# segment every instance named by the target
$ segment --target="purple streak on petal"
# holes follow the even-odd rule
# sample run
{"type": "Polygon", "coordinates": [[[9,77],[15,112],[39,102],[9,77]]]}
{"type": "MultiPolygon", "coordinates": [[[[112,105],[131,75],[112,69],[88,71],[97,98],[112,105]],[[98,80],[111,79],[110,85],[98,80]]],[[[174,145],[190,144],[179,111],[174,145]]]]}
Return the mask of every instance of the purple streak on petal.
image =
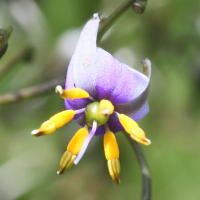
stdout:
{"type": "Polygon", "coordinates": [[[74,110],[75,112],[75,114],[79,114],[85,112],[85,108],[81,108],[83,109],[74,110]]]}
{"type": "Polygon", "coordinates": [[[100,125],[102,126],[97,127],[97,129],[95,133],[95,136],[103,136],[104,135],[106,131],[104,125],[100,125]]]}
{"type": "Polygon", "coordinates": [[[75,164],[77,165],[83,156],[87,148],[90,141],[95,134],[97,127],[97,122],[95,121],[93,121],[93,124],[91,132],[88,134],[83,143],[81,149],[79,153],[74,161],[74,165],[75,164]]]}

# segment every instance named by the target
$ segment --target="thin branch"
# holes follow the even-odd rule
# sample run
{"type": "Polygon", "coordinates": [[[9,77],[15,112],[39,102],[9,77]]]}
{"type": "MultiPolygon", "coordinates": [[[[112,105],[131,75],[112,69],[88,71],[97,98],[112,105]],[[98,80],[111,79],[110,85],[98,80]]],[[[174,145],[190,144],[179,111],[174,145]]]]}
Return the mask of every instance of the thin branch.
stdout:
{"type": "Polygon", "coordinates": [[[131,144],[135,152],[138,162],[140,166],[143,182],[143,189],[142,196],[141,200],[150,200],[151,196],[151,191],[150,176],[148,166],[144,156],[140,147],[137,142],[131,139],[128,133],[124,132],[124,134],[127,138],[131,144]]]}
{"type": "Polygon", "coordinates": [[[19,90],[18,92],[12,93],[8,93],[1,95],[0,96],[0,105],[3,105],[12,103],[17,101],[31,98],[45,93],[54,89],[57,85],[61,85],[64,86],[65,81],[65,77],[61,77],[44,83],[39,85],[34,86],[19,90]]]}
{"type": "Polygon", "coordinates": [[[12,57],[3,64],[0,67],[0,75],[1,75],[6,71],[9,69],[19,61],[25,59],[32,54],[32,52],[33,48],[29,47],[27,47],[19,51],[12,57]]]}
{"type": "Polygon", "coordinates": [[[134,0],[128,0],[124,1],[112,14],[111,13],[109,17],[105,18],[104,18],[101,20],[98,32],[98,42],[99,42],[105,33],[121,15],[122,14],[130,7],[131,9],[131,5],[136,1],[134,0]]]}

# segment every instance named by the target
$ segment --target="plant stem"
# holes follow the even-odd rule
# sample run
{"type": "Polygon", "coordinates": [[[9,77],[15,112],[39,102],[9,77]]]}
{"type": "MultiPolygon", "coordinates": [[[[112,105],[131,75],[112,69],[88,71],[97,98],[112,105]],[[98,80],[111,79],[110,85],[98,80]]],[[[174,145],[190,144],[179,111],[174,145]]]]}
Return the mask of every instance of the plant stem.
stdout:
{"type": "Polygon", "coordinates": [[[136,1],[134,0],[128,0],[124,1],[112,14],[111,13],[109,17],[105,18],[102,19],[99,26],[98,35],[97,43],[99,42],[105,33],[113,24],[118,18],[122,14],[130,7],[131,9],[131,5],[136,1]]]}
{"type": "Polygon", "coordinates": [[[135,140],[131,139],[128,133],[124,132],[124,134],[127,138],[131,144],[135,152],[138,162],[140,166],[143,182],[143,189],[142,196],[141,200],[150,200],[151,194],[151,193],[150,176],[148,166],[144,156],[141,149],[139,145],[135,140]]]}
{"type": "Polygon", "coordinates": [[[19,90],[18,92],[10,93],[6,93],[2,95],[0,95],[0,105],[4,105],[12,103],[17,101],[26,99],[30,98],[43,94],[52,90],[58,85],[60,85],[64,86],[65,81],[65,77],[61,77],[44,83],[39,85],[34,86],[19,90]]]}
{"type": "Polygon", "coordinates": [[[0,67],[0,75],[1,75],[6,71],[9,69],[19,61],[27,58],[30,56],[31,56],[32,52],[33,49],[30,47],[25,47],[25,48],[19,51],[12,57],[3,64],[0,67]]]}

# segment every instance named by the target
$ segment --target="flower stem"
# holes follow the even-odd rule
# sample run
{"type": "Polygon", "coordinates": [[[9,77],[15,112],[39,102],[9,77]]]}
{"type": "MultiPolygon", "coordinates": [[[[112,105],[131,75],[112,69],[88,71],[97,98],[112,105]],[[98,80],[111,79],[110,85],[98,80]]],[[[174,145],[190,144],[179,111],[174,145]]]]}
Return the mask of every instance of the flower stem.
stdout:
{"type": "Polygon", "coordinates": [[[65,77],[61,77],[38,85],[22,89],[17,92],[11,93],[7,93],[0,95],[0,105],[5,105],[11,103],[13,103],[17,101],[27,99],[40,95],[44,94],[46,92],[52,91],[58,85],[62,85],[64,86],[65,81],[65,77]]]}
{"type": "MultiPolygon", "coordinates": [[[[98,36],[97,43],[99,43],[101,39],[106,32],[121,15],[122,14],[130,7],[131,9],[132,4],[137,0],[128,0],[124,1],[113,13],[111,13],[109,17],[101,19],[101,20],[98,31],[98,36]]],[[[144,1],[146,2],[146,0],[141,0],[144,1]]]]}
{"type": "Polygon", "coordinates": [[[21,60],[25,59],[26,60],[30,58],[33,52],[33,48],[31,47],[25,47],[24,49],[20,50],[12,57],[3,64],[0,67],[0,75],[1,75],[13,66],[18,62],[21,60]]]}
{"type": "Polygon", "coordinates": [[[142,175],[143,183],[143,189],[142,196],[141,200],[150,200],[151,191],[150,180],[150,176],[148,166],[144,156],[140,147],[137,142],[131,139],[129,134],[125,132],[124,133],[124,134],[127,138],[131,144],[135,152],[138,162],[140,166],[142,175]]]}

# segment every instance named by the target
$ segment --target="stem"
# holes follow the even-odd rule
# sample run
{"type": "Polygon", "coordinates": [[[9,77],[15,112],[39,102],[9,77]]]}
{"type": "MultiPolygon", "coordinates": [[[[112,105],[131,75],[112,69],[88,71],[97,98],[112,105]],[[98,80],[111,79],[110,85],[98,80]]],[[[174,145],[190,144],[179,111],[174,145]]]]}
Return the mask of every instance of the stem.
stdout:
{"type": "Polygon", "coordinates": [[[99,42],[105,33],[113,24],[118,18],[122,14],[136,1],[134,0],[128,0],[124,1],[112,14],[111,13],[109,17],[105,18],[102,19],[99,26],[98,35],[97,43],[99,43],[99,42]]]}
{"type": "Polygon", "coordinates": [[[18,92],[12,93],[8,93],[1,95],[0,96],[0,105],[3,105],[15,102],[17,101],[26,99],[34,97],[42,94],[49,91],[53,90],[58,85],[64,85],[65,81],[65,77],[61,77],[44,83],[39,85],[34,86],[19,90],[18,92]]]}
{"type": "Polygon", "coordinates": [[[135,152],[138,162],[140,166],[143,182],[143,189],[142,196],[141,200],[150,200],[151,194],[151,193],[150,176],[148,166],[144,156],[140,147],[137,142],[131,139],[128,133],[124,132],[124,134],[127,138],[131,144],[135,152]]]}
{"type": "Polygon", "coordinates": [[[28,58],[27,59],[31,56],[32,52],[33,49],[31,47],[27,47],[18,52],[12,57],[3,64],[1,65],[0,70],[0,75],[1,75],[10,68],[14,65],[19,61],[23,59],[24,59],[28,58]]]}

